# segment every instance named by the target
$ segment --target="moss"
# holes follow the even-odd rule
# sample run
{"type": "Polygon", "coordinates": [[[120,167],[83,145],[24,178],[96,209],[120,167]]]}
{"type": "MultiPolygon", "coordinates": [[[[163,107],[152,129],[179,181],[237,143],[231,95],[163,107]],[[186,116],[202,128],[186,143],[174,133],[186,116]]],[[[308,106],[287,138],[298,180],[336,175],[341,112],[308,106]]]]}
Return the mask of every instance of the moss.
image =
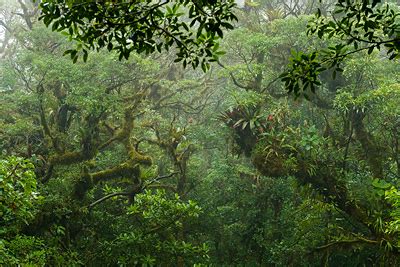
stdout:
{"type": "Polygon", "coordinates": [[[280,177],[288,174],[289,172],[285,166],[285,161],[289,156],[282,151],[278,149],[270,147],[270,149],[263,141],[257,145],[253,151],[252,156],[252,161],[254,165],[263,175],[271,177],[280,177]]]}
{"type": "Polygon", "coordinates": [[[132,162],[142,164],[147,166],[151,166],[152,165],[152,161],[151,157],[147,156],[144,155],[138,152],[134,149],[133,148],[129,150],[129,156],[132,162]]]}
{"type": "Polygon", "coordinates": [[[274,154],[272,156],[268,156],[264,153],[253,153],[252,161],[254,165],[264,176],[273,177],[280,177],[286,175],[287,175],[287,171],[285,169],[283,164],[284,160],[283,158],[278,156],[274,154]]]}
{"type": "Polygon", "coordinates": [[[75,184],[74,194],[78,199],[82,199],[85,195],[87,191],[93,187],[93,185],[98,183],[102,181],[105,181],[117,178],[128,178],[134,181],[134,184],[141,184],[140,177],[140,168],[139,164],[133,162],[130,160],[111,168],[101,171],[93,173],[88,172],[86,167],[82,175],[79,179],[75,184]]]}
{"type": "Polygon", "coordinates": [[[55,165],[67,165],[71,164],[78,163],[84,160],[84,156],[83,153],[79,152],[67,152],[61,155],[54,156],[50,158],[50,162],[55,165]]]}
{"type": "Polygon", "coordinates": [[[74,186],[74,193],[75,197],[79,199],[83,199],[87,191],[91,189],[93,186],[93,180],[92,176],[89,172],[87,167],[84,167],[82,176],[76,182],[74,186]]]}
{"type": "Polygon", "coordinates": [[[92,153],[72,152],[67,152],[61,155],[53,156],[50,159],[50,163],[54,165],[68,165],[83,162],[83,161],[91,159],[95,154],[94,150],[90,152],[92,153]]]}
{"type": "Polygon", "coordinates": [[[133,164],[130,162],[126,162],[112,168],[101,171],[94,173],[91,174],[94,183],[97,183],[101,181],[113,179],[113,178],[124,177],[132,178],[141,176],[140,175],[140,168],[138,164],[133,164]]]}
{"type": "Polygon", "coordinates": [[[372,134],[367,131],[363,122],[364,114],[355,113],[353,120],[353,124],[357,140],[359,141],[364,152],[368,164],[375,178],[383,178],[383,156],[380,148],[372,134]]]}
{"type": "Polygon", "coordinates": [[[108,140],[99,146],[100,151],[101,150],[105,148],[115,141],[119,141],[122,142],[128,140],[131,134],[131,132],[134,126],[134,119],[132,111],[132,108],[127,108],[125,111],[124,117],[124,121],[121,129],[115,132],[113,137],[112,137],[108,140]]]}

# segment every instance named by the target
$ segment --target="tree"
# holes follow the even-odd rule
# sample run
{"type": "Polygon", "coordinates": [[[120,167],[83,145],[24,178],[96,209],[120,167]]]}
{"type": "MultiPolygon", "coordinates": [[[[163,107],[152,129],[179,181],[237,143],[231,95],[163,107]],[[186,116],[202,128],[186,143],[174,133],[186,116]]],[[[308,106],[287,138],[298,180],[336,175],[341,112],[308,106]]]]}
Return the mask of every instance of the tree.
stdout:
{"type": "MultiPolygon", "coordinates": [[[[283,84],[277,82],[270,84],[273,79],[269,73],[278,73],[286,61],[285,56],[281,59],[274,54],[274,48],[281,53],[291,54],[286,47],[293,47],[305,51],[319,50],[341,41],[332,38],[327,40],[315,40],[301,35],[301,17],[263,23],[258,29],[254,23],[233,31],[225,39],[228,48],[224,64],[234,86],[236,86],[236,98],[246,105],[235,105],[221,116],[230,128],[238,146],[245,154],[250,155],[254,165],[262,175],[261,180],[271,178],[280,179],[289,175],[305,188],[313,187],[313,192],[319,195],[318,200],[331,209],[329,212],[315,210],[316,214],[326,219],[327,227],[321,227],[320,232],[327,231],[324,238],[311,240],[315,243],[308,248],[312,255],[324,255],[321,259],[333,265],[338,262],[344,263],[343,255],[349,258],[348,265],[354,265],[351,249],[362,245],[363,249],[357,255],[370,253],[372,261],[384,261],[394,264],[398,248],[396,244],[398,236],[394,232],[386,236],[387,229],[385,225],[390,219],[390,211],[384,198],[376,196],[376,190],[367,191],[375,177],[377,185],[384,181],[395,183],[398,158],[398,109],[394,103],[398,103],[398,67],[395,62],[386,62],[381,53],[360,53],[357,58],[348,56],[341,61],[342,73],[337,73],[337,80],[332,80],[328,72],[320,76],[321,88],[310,96],[310,101],[297,100],[284,112],[274,109],[274,105],[285,106],[285,94],[276,94],[283,84]],[[244,102],[251,92],[262,93],[257,99],[261,102],[253,112],[246,112],[256,106],[250,101],[244,102]],[[341,218],[342,222],[332,222],[331,217],[341,218]],[[266,61],[256,61],[256,55],[266,61]],[[296,27],[289,27],[291,19],[296,27]],[[378,238],[385,234],[385,241],[378,238]],[[283,29],[279,28],[279,24],[286,25],[283,29]],[[293,42],[286,46],[293,36],[293,42]],[[285,29],[285,38],[281,37],[285,29]],[[264,30],[259,34],[259,28],[264,30]]],[[[299,63],[302,59],[299,52],[298,58],[299,63]]],[[[318,54],[314,53],[316,63],[318,54]]]]}
{"type": "Polygon", "coordinates": [[[231,22],[237,19],[233,13],[234,1],[209,0],[199,1],[180,0],[176,1],[88,1],[74,0],[70,1],[60,0],[44,0],[40,5],[42,14],[41,18],[47,27],[51,25],[52,31],[62,31],[72,39],[78,42],[75,49],[67,50],[65,54],[70,54],[72,59],[76,61],[78,57],[78,51],[82,52],[84,62],[88,55],[87,49],[98,50],[105,47],[109,50],[116,50],[119,54],[119,59],[128,58],[132,51],[150,53],[157,51],[167,50],[175,45],[177,49],[176,56],[176,61],[183,61],[183,65],[191,64],[196,68],[200,63],[204,71],[209,68],[209,61],[215,61],[221,53],[218,49],[218,38],[223,38],[223,30],[233,28],[231,22]]]}
{"type": "MultiPolygon", "coordinates": [[[[149,119],[155,120],[157,110],[167,118],[158,121],[162,137],[169,135],[169,130],[165,135],[166,123],[169,127],[171,113],[165,114],[162,110],[178,110],[180,105],[182,113],[200,110],[206,106],[208,86],[202,90],[196,90],[203,85],[202,81],[179,81],[185,71],[173,64],[170,54],[161,57],[163,66],[156,59],[140,57],[134,52],[127,61],[118,62],[115,53],[93,53],[86,63],[74,63],[68,58],[62,58],[62,52],[70,45],[60,33],[52,33],[41,24],[35,24],[33,29],[24,34],[30,49],[18,48],[18,53],[12,55],[12,60],[3,59],[2,67],[7,75],[16,78],[2,81],[1,102],[0,137],[1,151],[9,155],[15,154],[28,158],[34,158],[36,178],[40,184],[38,192],[46,192],[36,216],[21,234],[27,234],[27,239],[7,239],[4,249],[6,255],[15,253],[15,246],[30,246],[34,252],[38,250],[51,254],[50,250],[38,242],[55,242],[55,246],[64,251],[74,251],[74,244],[80,243],[84,248],[79,254],[95,255],[99,262],[104,262],[103,255],[115,263],[117,259],[109,256],[105,247],[94,245],[99,239],[114,244],[112,254],[119,256],[125,253],[120,249],[127,242],[126,255],[130,255],[127,261],[145,260],[144,256],[157,259],[156,263],[176,261],[177,257],[190,261],[188,252],[196,262],[205,260],[206,249],[202,244],[189,245],[190,234],[185,234],[185,238],[172,235],[182,230],[180,226],[194,216],[178,210],[187,201],[171,201],[171,211],[177,210],[176,215],[162,213],[164,208],[148,217],[149,213],[154,211],[156,196],[150,190],[157,188],[169,189],[166,179],[173,180],[179,173],[171,173],[175,163],[166,162],[163,169],[159,163],[163,150],[148,144],[144,137],[155,138],[148,128],[140,126],[149,119]],[[128,215],[126,211],[131,204],[137,206],[143,213],[144,221],[131,228],[140,215],[128,215]],[[130,250],[141,246],[144,239],[148,247],[134,255],[129,254],[130,250]],[[88,238],[86,234],[77,234],[89,228],[101,235],[88,238]],[[141,201],[139,196],[147,187],[148,191],[148,202],[141,201]],[[189,90],[193,90],[192,98],[185,99],[181,96],[189,90]],[[130,233],[144,235],[134,242],[130,233]],[[146,161],[145,166],[137,161],[137,156],[146,161]],[[154,158],[154,164],[149,166],[151,161],[147,154],[154,158]],[[29,239],[32,235],[41,239],[29,239]],[[129,240],[124,239],[125,232],[129,240]]],[[[171,191],[159,198],[164,204],[174,197],[171,191]]],[[[183,138],[172,156],[176,156],[184,150],[183,138]]],[[[40,260],[54,266],[50,258],[44,257],[40,260]]],[[[189,187],[182,182],[180,194],[189,187]]],[[[184,168],[185,160],[179,159],[179,163],[184,168]]],[[[6,258],[6,264],[11,264],[12,258],[6,258]]],[[[25,256],[21,254],[21,265],[25,256]]],[[[88,262],[94,262],[94,258],[89,258],[88,262]]],[[[38,259],[30,262],[39,264],[38,259]]],[[[166,142],[173,141],[171,136],[166,142]]],[[[6,225],[8,231],[12,226],[6,225]]]]}
{"type": "Polygon", "coordinates": [[[335,43],[327,48],[318,50],[310,53],[295,52],[289,63],[288,68],[281,76],[283,82],[285,82],[286,89],[298,96],[310,90],[314,93],[317,87],[321,85],[319,75],[328,69],[333,69],[333,78],[337,77],[335,73],[344,71],[341,65],[346,57],[366,51],[369,55],[375,50],[379,50],[386,55],[387,60],[400,59],[400,25],[399,18],[400,14],[398,6],[387,4],[382,4],[382,0],[360,0],[354,1],[338,0],[330,17],[324,16],[319,8],[314,18],[309,22],[308,29],[308,34],[315,34],[320,38],[334,39],[335,43]]]}

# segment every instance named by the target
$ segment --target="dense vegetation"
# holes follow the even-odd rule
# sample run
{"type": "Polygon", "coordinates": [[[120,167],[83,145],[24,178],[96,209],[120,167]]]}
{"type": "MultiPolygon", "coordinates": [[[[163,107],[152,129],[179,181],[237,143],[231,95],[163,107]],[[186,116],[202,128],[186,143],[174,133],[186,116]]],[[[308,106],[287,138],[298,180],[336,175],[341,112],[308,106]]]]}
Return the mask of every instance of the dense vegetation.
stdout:
{"type": "MultiPolygon", "coordinates": [[[[64,27],[71,17],[64,17],[56,25],[55,6],[67,2],[63,8],[74,7],[74,1],[48,1],[48,10],[40,11],[38,2],[0,0],[0,151],[0,266],[396,266],[400,265],[400,128],[399,3],[391,0],[387,5],[377,1],[295,1],[273,0],[246,1],[241,9],[222,4],[212,9],[213,1],[193,1],[193,26],[184,14],[192,5],[191,1],[176,1],[183,6],[136,6],[130,11],[147,12],[158,10],[155,20],[143,28],[139,22],[130,28],[107,29],[107,40],[99,27],[88,35],[83,13],[71,13],[72,19],[83,20],[71,31],[64,27]],[[133,32],[138,27],[142,37],[133,43],[111,38],[133,32]],[[223,10],[223,23],[211,21],[203,10],[223,10]],[[169,36],[159,22],[168,20],[169,36]],[[182,62],[202,67],[195,69],[183,66],[182,62]],[[179,43],[188,39],[187,47],[179,43]],[[160,31],[153,35],[148,29],[160,31]],[[78,60],[79,54],[87,61],[78,60]]],[[[109,27],[129,22],[129,16],[116,20],[109,8],[117,1],[109,1],[110,6],[90,5],[83,8],[95,21],[102,13],[110,15],[109,27]]]]}

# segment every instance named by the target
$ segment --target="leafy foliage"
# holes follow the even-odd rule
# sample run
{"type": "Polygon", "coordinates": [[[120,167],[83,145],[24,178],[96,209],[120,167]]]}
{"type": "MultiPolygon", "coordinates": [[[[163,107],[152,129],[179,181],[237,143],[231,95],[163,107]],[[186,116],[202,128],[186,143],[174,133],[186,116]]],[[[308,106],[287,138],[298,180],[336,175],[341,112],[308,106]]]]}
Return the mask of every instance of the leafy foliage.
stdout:
{"type": "Polygon", "coordinates": [[[16,230],[24,224],[27,224],[29,220],[33,218],[34,214],[33,210],[35,201],[38,201],[37,183],[34,171],[34,167],[32,163],[21,158],[13,157],[9,157],[0,161],[0,196],[1,204],[0,208],[1,224],[1,228],[0,235],[3,235],[11,233],[16,230]]]}
{"type": "Polygon", "coordinates": [[[52,30],[62,31],[72,39],[78,41],[77,48],[68,50],[64,54],[69,54],[75,63],[79,55],[78,52],[82,53],[84,62],[88,56],[88,49],[94,49],[98,50],[105,47],[110,51],[115,49],[119,54],[119,59],[126,58],[134,51],[139,53],[144,52],[148,54],[157,51],[167,50],[175,44],[177,48],[176,61],[183,61],[183,65],[191,64],[196,68],[200,63],[204,70],[209,69],[209,61],[216,61],[221,52],[218,51],[218,37],[223,38],[223,29],[233,29],[231,22],[237,19],[232,10],[235,5],[232,1],[165,1],[158,2],[140,1],[124,1],[116,3],[112,1],[96,2],[54,0],[41,2],[42,19],[46,26],[51,26],[52,30]]]}
{"type": "Polygon", "coordinates": [[[326,49],[321,49],[308,54],[298,53],[293,56],[287,70],[280,76],[284,82],[287,90],[298,96],[309,89],[314,93],[316,87],[322,85],[318,77],[322,72],[328,69],[334,69],[333,74],[333,78],[337,77],[335,73],[344,71],[341,65],[345,58],[356,53],[361,53],[365,50],[369,55],[375,50],[381,50],[387,54],[388,60],[394,60],[400,57],[400,29],[399,18],[400,14],[398,8],[387,3],[383,4],[380,0],[366,1],[352,1],[338,0],[331,17],[324,16],[319,8],[314,18],[309,22],[307,32],[311,35],[315,34],[320,38],[334,39],[336,44],[330,46],[326,49]]]}
{"type": "MultiPolygon", "coordinates": [[[[8,8],[6,1],[0,1],[5,11],[0,16],[1,27],[5,29],[10,41],[2,43],[0,95],[0,149],[4,155],[0,170],[8,198],[9,204],[1,206],[7,216],[1,216],[0,265],[11,266],[130,266],[134,265],[165,266],[399,266],[398,193],[400,168],[399,91],[400,69],[395,59],[387,60],[385,51],[345,56],[330,70],[331,61],[321,62],[322,57],[330,54],[343,55],[343,49],[354,49],[354,44],[345,45],[336,37],[320,39],[307,37],[306,26],[312,8],[319,6],[322,14],[330,14],[334,1],[300,1],[294,7],[281,0],[259,0],[234,11],[239,18],[236,30],[224,32],[220,47],[227,53],[206,73],[174,63],[180,50],[167,52],[163,45],[161,54],[137,54],[130,40],[125,49],[132,49],[128,60],[118,61],[121,51],[114,36],[112,50],[92,53],[83,40],[67,41],[62,33],[47,28],[36,20],[37,5],[22,0],[8,8]],[[89,53],[85,64],[61,56],[65,50],[83,52],[83,48],[89,53]],[[278,76],[288,63],[297,69],[290,73],[301,79],[296,83],[289,79],[283,81],[278,76]],[[310,99],[290,98],[285,88],[286,81],[310,99]],[[308,79],[308,91],[315,83],[315,93],[301,91],[308,79]],[[30,194],[25,194],[21,181],[27,182],[30,194]],[[19,204],[13,210],[15,198],[19,204]]],[[[115,17],[102,20],[88,31],[79,29],[94,21],[82,19],[76,33],[72,22],[72,35],[99,34],[101,22],[124,23],[124,17],[116,17],[117,8],[150,8],[157,2],[125,2],[45,1],[48,7],[63,6],[66,12],[77,10],[112,13],[115,17]]],[[[190,27],[189,6],[199,4],[209,11],[212,2],[188,2],[170,1],[159,7],[164,23],[186,23],[191,29],[178,28],[196,40],[199,21],[190,27]]],[[[152,47],[167,40],[156,33],[152,47]]],[[[144,31],[150,24],[134,24],[144,31]]],[[[98,39],[93,39],[93,50],[99,48],[98,39]]],[[[385,36],[378,29],[373,36],[385,36]]],[[[68,27],[60,31],[70,36],[68,27]]],[[[121,31],[133,29],[119,25],[121,31]]],[[[345,14],[335,15],[338,22],[345,14]]],[[[384,6],[377,4],[373,11],[384,6]]]]}
{"type": "Polygon", "coordinates": [[[183,222],[188,222],[192,218],[198,217],[201,210],[193,201],[182,202],[177,194],[173,199],[169,199],[165,191],[157,191],[153,192],[148,191],[137,196],[135,203],[127,208],[127,213],[129,216],[129,225],[124,233],[119,233],[117,237],[110,241],[106,241],[101,244],[100,250],[103,253],[98,255],[102,259],[108,259],[106,263],[111,264],[117,263],[122,266],[140,265],[145,266],[152,266],[162,264],[173,264],[177,257],[184,257],[187,262],[200,263],[207,259],[207,254],[208,250],[205,244],[197,246],[178,239],[174,237],[174,233],[183,227],[183,222]]]}
{"type": "Polygon", "coordinates": [[[67,265],[72,266],[81,266],[82,262],[77,259],[77,254],[72,252],[65,253],[50,245],[40,238],[22,235],[19,235],[10,241],[0,240],[0,264],[7,266],[13,266],[17,265],[28,266],[42,266],[46,265],[61,266],[67,265]]]}

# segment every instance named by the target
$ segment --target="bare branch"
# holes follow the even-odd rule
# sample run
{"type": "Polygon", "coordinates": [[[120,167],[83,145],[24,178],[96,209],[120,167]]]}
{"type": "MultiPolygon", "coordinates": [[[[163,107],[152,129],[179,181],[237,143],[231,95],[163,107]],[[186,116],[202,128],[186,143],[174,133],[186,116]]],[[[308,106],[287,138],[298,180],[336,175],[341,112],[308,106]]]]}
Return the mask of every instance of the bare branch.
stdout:
{"type": "MultiPolygon", "coordinates": [[[[251,90],[253,88],[250,86],[246,86],[239,83],[231,71],[229,71],[229,74],[234,84],[240,88],[247,90],[251,90]]],[[[217,62],[222,68],[227,69],[219,60],[217,62]]]]}
{"type": "Polygon", "coordinates": [[[97,200],[89,205],[88,208],[91,209],[95,206],[101,203],[110,198],[118,196],[128,196],[132,193],[128,192],[116,192],[107,195],[97,200]]]}
{"type": "Polygon", "coordinates": [[[317,247],[315,250],[323,250],[328,248],[332,246],[344,244],[348,244],[363,243],[371,244],[375,245],[381,243],[379,242],[380,241],[367,239],[359,236],[355,238],[357,239],[349,240],[341,240],[332,242],[322,246],[317,247]]]}
{"type": "Polygon", "coordinates": [[[165,175],[159,176],[150,180],[144,185],[143,189],[144,189],[151,185],[152,184],[153,184],[160,181],[161,180],[169,178],[179,173],[180,172],[175,172],[165,175]]]}

